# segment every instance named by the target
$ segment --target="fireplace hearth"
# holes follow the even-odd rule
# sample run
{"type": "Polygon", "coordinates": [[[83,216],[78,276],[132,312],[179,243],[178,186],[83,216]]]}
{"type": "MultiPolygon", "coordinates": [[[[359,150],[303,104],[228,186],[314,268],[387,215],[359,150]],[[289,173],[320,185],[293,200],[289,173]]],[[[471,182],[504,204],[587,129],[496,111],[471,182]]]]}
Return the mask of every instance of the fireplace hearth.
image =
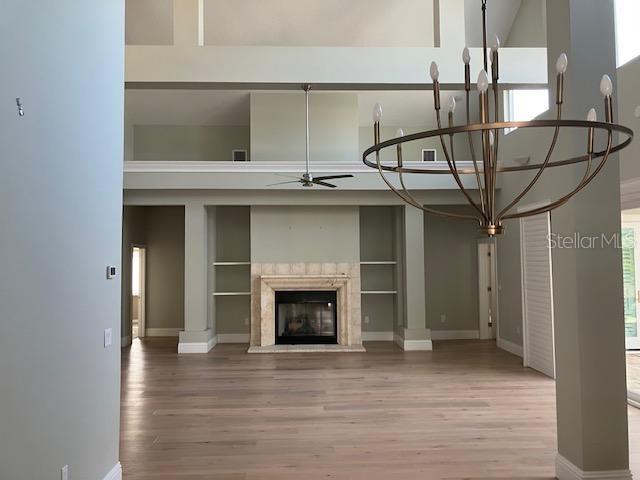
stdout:
{"type": "Polygon", "coordinates": [[[336,291],[275,291],[276,344],[337,344],[337,296],[336,291]]]}

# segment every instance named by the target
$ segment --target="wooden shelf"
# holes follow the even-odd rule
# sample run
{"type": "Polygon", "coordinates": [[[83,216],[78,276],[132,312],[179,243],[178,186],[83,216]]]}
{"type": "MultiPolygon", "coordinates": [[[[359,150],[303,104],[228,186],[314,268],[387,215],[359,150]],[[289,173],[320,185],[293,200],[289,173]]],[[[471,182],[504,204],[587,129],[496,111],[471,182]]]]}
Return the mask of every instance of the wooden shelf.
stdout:
{"type": "Polygon", "coordinates": [[[398,263],[395,261],[362,261],[361,260],[360,265],[395,265],[398,263]]]}
{"type": "Polygon", "coordinates": [[[361,291],[361,294],[364,295],[393,295],[397,294],[397,291],[361,291]]]}
{"type": "Polygon", "coordinates": [[[213,296],[250,296],[252,292],[215,292],[214,291],[213,296]]]}
{"type": "Polygon", "coordinates": [[[250,266],[252,262],[215,262],[214,261],[213,266],[250,266]]]}

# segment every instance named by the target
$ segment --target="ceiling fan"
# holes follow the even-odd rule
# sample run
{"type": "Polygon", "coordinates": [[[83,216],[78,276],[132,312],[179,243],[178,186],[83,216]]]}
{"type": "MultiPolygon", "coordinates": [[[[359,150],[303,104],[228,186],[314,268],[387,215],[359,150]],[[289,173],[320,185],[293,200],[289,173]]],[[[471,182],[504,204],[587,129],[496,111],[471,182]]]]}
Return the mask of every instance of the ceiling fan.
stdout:
{"type": "Polygon", "coordinates": [[[304,187],[312,187],[315,185],[331,188],[337,188],[337,186],[327,182],[327,180],[332,180],[346,178],[353,178],[353,175],[349,174],[341,175],[334,175],[314,177],[310,172],[310,158],[309,139],[310,135],[309,126],[309,97],[311,86],[309,85],[304,85],[305,97],[305,109],[306,119],[305,123],[306,139],[305,162],[305,173],[300,177],[280,175],[295,179],[290,181],[275,183],[267,186],[272,186],[299,183],[304,187]]]}

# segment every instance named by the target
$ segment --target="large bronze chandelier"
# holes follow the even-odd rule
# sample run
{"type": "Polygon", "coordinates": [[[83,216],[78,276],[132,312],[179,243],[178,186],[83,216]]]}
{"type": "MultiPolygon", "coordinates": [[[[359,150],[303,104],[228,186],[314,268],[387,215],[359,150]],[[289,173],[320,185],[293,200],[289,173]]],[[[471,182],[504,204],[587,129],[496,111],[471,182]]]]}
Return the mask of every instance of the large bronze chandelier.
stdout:
{"type": "Polygon", "coordinates": [[[448,217],[477,221],[482,232],[490,236],[502,234],[504,220],[526,217],[547,212],[563,205],[588,185],[603,168],[611,154],[627,147],[633,139],[633,132],[629,128],[613,123],[612,81],[607,74],[602,77],[600,87],[604,100],[605,122],[598,121],[595,109],[589,110],[586,121],[562,119],[562,108],[564,100],[564,81],[568,63],[567,54],[561,54],[556,63],[557,77],[556,106],[557,114],[556,120],[501,121],[499,113],[499,97],[501,90],[499,83],[499,42],[497,38],[489,53],[487,45],[486,10],[486,0],[482,0],[483,44],[484,68],[478,75],[477,87],[479,100],[479,123],[472,124],[470,118],[471,76],[471,58],[468,48],[464,49],[462,57],[464,65],[466,101],[466,125],[454,125],[455,98],[451,97],[448,103],[448,127],[443,129],[441,117],[441,101],[438,66],[435,62],[431,64],[430,73],[433,84],[435,116],[438,129],[405,135],[400,128],[396,137],[382,142],[380,134],[382,107],[378,103],[374,108],[374,145],[363,152],[363,161],[367,166],[377,169],[387,186],[405,202],[428,213],[448,217]],[[406,188],[404,174],[443,174],[452,175],[459,189],[473,209],[473,213],[468,215],[443,211],[425,207],[406,188]],[[546,157],[542,163],[506,166],[499,162],[499,134],[502,130],[516,128],[551,128],[554,132],[546,157]],[[583,177],[564,195],[543,207],[521,210],[513,210],[538,181],[545,169],[570,165],[586,163],[583,177]],[[448,170],[425,167],[410,168],[403,166],[402,147],[404,143],[439,136],[448,170]],[[535,170],[534,178],[505,206],[498,209],[496,202],[497,174],[535,170]],[[559,160],[551,159],[562,127],[583,129],[585,133],[586,155],[559,160]],[[454,149],[454,135],[467,135],[473,167],[458,167],[454,149]],[[380,150],[396,146],[397,158],[395,164],[381,164],[380,150]],[[462,182],[462,175],[474,175],[478,194],[475,199],[462,182]],[[606,148],[596,149],[596,130],[606,133],[606,148]],[[474,148],[473,134],[481,136],[481,162],[474,148]],[[398,174],[399,186],[395,186],[385,172],[398,174]],[[490,86],[494,104],[493,119],[489,108],[490,86]],[[620,140],[614,144],[614,132],[620,133],[620,140]],[[488,72],[489,54],[491,59],[491,83],[488,72]],[[367,158],[375,153],[375,163],[367,158]]]}

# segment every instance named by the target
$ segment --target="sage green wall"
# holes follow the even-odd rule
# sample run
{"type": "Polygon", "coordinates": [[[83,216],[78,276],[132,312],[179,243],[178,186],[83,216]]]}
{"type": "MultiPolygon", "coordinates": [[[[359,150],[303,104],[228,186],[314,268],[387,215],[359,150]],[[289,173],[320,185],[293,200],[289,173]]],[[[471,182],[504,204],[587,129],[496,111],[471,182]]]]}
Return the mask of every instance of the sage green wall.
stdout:
{"type": "Polygon", "coordinates": [[[251,206],[251,262],[359,262],[360,257],[359,224],[359,207],[337,206],[251,206]]]}
{"type": "Polygon", "coordinates": [[[185,289],[184,278],[184,248],[185,244],[184,223],[184,207],[146,207],[145,237],[147,250],[146,328],[184,328],[184,293],[185,289]]]}
{"type": "Polygon", "coordinates": [[[69,465],[70,480],[101,480],[116,467],[119,459],[120,389],[120,309],[121,277],[106,279],[106,265],[120,266],[122,213],[124,14],[122,1],[85,0],[79,1],[31,2],[4,0],[0,17],[0,44],[2,48],[2,108],[0,112],[0,162],[3,166],[0,193],[0,263],[4,271],[0,279],[0,478],[4,480],[32,480],[59,479],[62,466],[69,465]],[[104,348],[104,329],[112,329],[113,345],[104,348]],[[26,115],[18,116],[14,100],[21,96],[26,115]]]}
{"type": "MultiPolygon", "coordinates": [[[[305,156],[305,101],[303,92],[286,92],[282,93],[252,93],[250,102],[251,106],[251,137],[252,159],[256,161],[290,161],[304,164],[305,156]]],[[[353,93],[339,93],[315,92],[310,95],[310,161],[356,161],[358,157],[358,123],[359,119],[357,94],[353,93]]]]}
{"type": "MultiPolygon", "coordinates": [[[[425,243],[426,304],[427,326],[433,330],[478,330],[478,272],[477,243],[478,239],[477,226],[475,222],[425,215],[425,224],[424,229],[425,243]],[[445,322],[441,322],[441,314],[446,316],[445,322]]],[[[471,214],[471,207],[459,207],[447,206],[440,209],[456,213],[471,214]]]]}
{"type": "Polygon", "coordinates": [[[134,160],[141,161],[232,161],[232,150],[250,150],[250,135],[248,126],[230,126],[134,125],[133,152],[134,160]]]}
{"type": "MultiPolygon", "coordinates": [[[[635,117],[634,113],[636,108],[640,107],[640,91],[638,87],[640,84],[640,56],[618,68],[618,94],[619,122],[635,131],[637,136],[640,131],[640,118],[635,117]]],[[[636,178],[640,178],[640,141],[636,138],[634,142],[626,149],[620,153],[620,175],[622,181],[636,178]]]]}
{"type": "Polygon", "coordinates": [[[131,313],[132,309],[131,294],[131,286],[132,274],[131,249],[134,244],[141,245],[146,244],[146,218],[145,207],[132,207],[124,206],[123,211],[122,240],[122,262],[121,273],[122,277],[121,310],[121,336],[123,340],[131,336],[131,313]]]}
{"type": "Polygon", "coordinates": [[[522,0],[520,8],[514,20],[508,37],[505,42],[505,46],[515,48],[519,47],[523,48],[546,47],[547,43],[546,34],[546,0],[522,0]]]}

